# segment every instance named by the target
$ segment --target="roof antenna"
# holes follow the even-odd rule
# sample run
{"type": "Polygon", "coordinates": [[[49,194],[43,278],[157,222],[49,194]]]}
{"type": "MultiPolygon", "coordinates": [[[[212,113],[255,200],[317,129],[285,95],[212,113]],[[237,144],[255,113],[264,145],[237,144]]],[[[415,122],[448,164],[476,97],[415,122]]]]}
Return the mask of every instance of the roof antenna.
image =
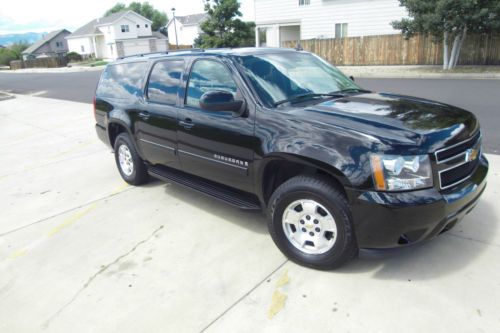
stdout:
{"type": "Polygon", "coordinates": [[[303,49],[300,43],[300,41],[298,41],[295,47],[295,50],[298,51],[303,51],[303,49]]]}

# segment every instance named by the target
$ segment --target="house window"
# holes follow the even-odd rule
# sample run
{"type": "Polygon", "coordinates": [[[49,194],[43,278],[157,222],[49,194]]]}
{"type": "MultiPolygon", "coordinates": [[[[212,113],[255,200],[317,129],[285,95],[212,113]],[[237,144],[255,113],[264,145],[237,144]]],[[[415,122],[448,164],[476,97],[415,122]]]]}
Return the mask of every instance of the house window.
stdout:
{"type": "Polygon", "coordinates": [[[63,43],[61,42],[56,41],[56,47],[63,47],[63,43]]]}
{"type": "Polygon", "coordinates": [[[348,33],[348,24],[346,23],[339,23],[335,24],[335,38],[342,38],[347,37],[348,33]]]}
{"type": "Polygon", "coordinates": [[[299,0],[299,6],[303,6],[310,5],[310,0],[299,0]]]}
{"type": "Polygon", "coordinates": [[[124,33],[129,32],[129,25],[121,25],[121,32],[124,33]]]}
{"type": "Polygon", "coordinates": [[[84,53],[85,51],[85,49],[83,45],[81,45],[81,52],[84,53]]]}
{"type": "Polygon", "coordinates": [[[148,24],[145,24],[145,28],[148,28],[148,24]]]}

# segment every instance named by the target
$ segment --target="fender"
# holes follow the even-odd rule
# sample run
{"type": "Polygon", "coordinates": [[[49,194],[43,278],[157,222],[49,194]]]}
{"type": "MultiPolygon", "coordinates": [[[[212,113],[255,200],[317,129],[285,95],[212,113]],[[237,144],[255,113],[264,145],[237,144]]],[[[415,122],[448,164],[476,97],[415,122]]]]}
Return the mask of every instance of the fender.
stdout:
{"type": "Polygon", "coordinates": [[[278,159],[285,160],[316,168],[332,176],[345,188],[369,188],[372,184],[372,176],[369,158],[369,154],[381,148],[379,141],[374,138],[350,129],[307,119],[298,119],[290,112],[262,111],[257,113],[256,129],[255,133],[258,141],[254,163],[254,181],[256,194],[263,197],[263,179],[266,168],[269,163],[278,159]]]}
{"type": "Polygon", "coordinates": [[[109,129],[111,124],[116,124],[120,125],[125,128],[126,131],[132,140],[134,147],[142,159],[143,157],[141,151],[139,150],[135,139],[134,138],[133,131],[132,126],[133,128],[132,122],[129,115],[125,111],[121,109],[114,109],[107,114],[107,122],[106,126],[108,133],[108,138],[111,143],[111,133],[109,129]]]}

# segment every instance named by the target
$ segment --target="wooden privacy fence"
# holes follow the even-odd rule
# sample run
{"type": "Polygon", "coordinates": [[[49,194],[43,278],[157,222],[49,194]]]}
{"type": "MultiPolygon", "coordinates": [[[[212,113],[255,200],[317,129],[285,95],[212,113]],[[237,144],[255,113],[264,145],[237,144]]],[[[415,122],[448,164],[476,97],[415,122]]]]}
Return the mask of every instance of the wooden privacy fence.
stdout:
{"type": "Polygon", "coordinates": [[[45,58],[40,58],[29,60],[19,60],[11,61],[10,64],[11,69],[32,68],[46,68],[63,67],[67,66],[67,61],[66,57],[47,57],[45,58]]]}
{"type": "MultiPolygon", "coordinates": [[[[400,33],[395,35],[385,35],[361,37],[353,37],[333,39],[321,39],[301,40],[300,44],[303,49],[315,53],[335,65],[442,65],[443,50],[441,42],[435,43],[432,36],[418,35],[406,40],[400,33]]],[[[484,35],[468,35],[462,48],[458,64],[463,65],[500,65],[500,34],[486,34],[484,35]]],[[[297,41],[283,42],[283,47],[293,47],[297,46],[297,41]]]]}

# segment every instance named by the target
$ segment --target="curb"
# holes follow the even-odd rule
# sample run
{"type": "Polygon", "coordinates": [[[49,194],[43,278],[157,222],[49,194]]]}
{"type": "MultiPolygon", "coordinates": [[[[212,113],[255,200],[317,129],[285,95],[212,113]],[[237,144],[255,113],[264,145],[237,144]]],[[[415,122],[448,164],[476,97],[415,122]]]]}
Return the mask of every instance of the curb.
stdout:
{"type": "Polygon", "coordinates": [[[376,78],[385,79],[383,78],[392,79],[466,79],[489,80],[500,79],[500,74],[477,75],[477,74],[423,74],[375,74],[363,73],[363,74],[352,75],[356,78],[376,78]]]}

